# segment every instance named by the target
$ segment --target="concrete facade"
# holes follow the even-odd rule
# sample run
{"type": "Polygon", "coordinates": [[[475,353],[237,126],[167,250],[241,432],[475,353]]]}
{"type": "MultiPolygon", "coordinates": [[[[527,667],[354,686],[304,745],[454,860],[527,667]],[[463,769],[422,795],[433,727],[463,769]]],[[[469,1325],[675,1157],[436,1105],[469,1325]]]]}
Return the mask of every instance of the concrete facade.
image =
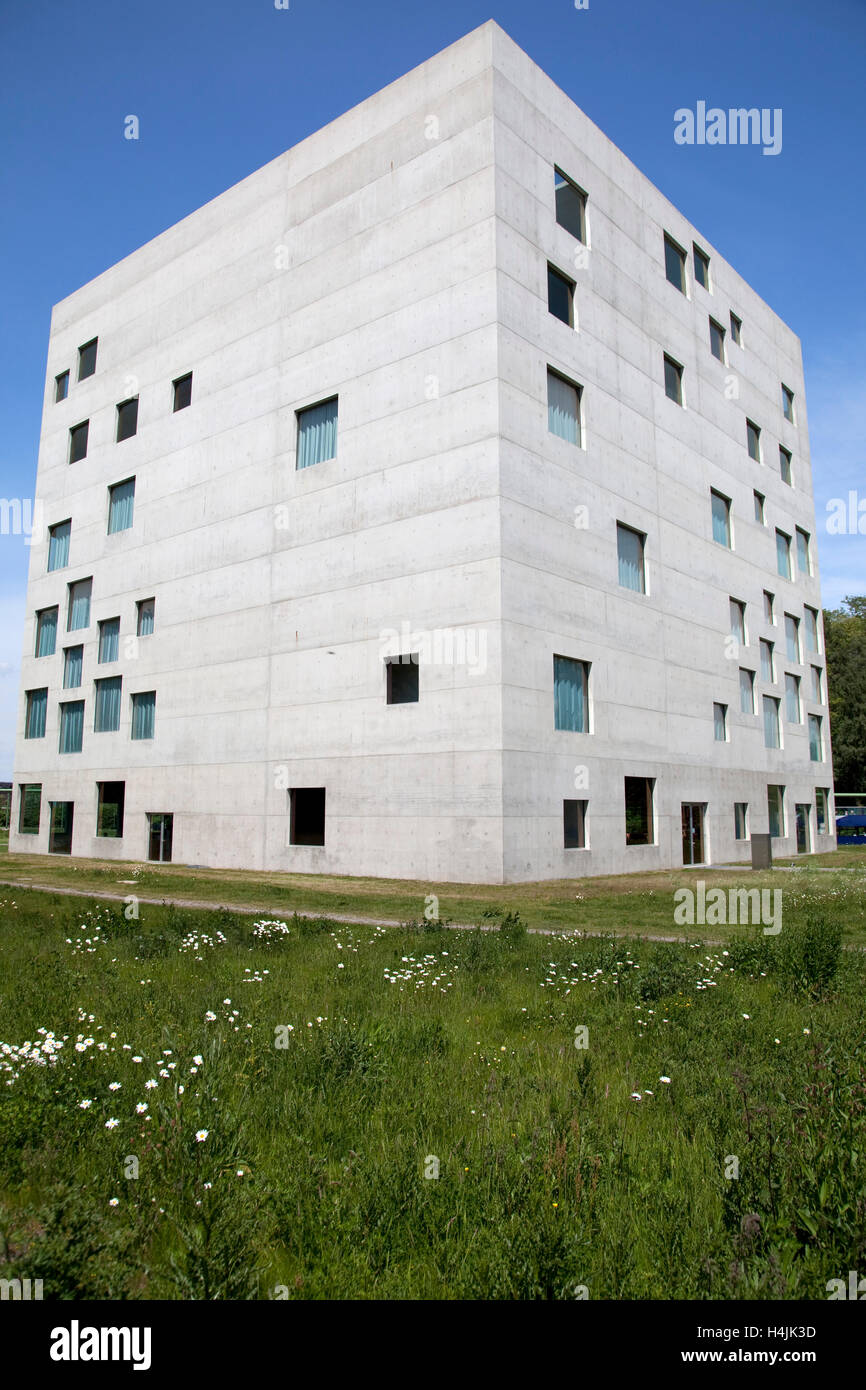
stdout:
{"type": "Polygon", "coordinates": [[[68,565],[48,572],[48,539],[32,546],[10,850],[48,852],[51,802],[74,803],[73,855],[146,859],[149,813],[172,813],[175,863],[466,882],[507,882],[661,868],[683,863],[682,803],[704,807],[701,861],[749,860],[749,841],[734,838],[734,802],[747,803],[749,830],[767,831],[767,784],[784,786],[786,824],[773,849],[794,852],[798,805],[812,850],[833,848],[834,834],[818,834],[817,788],[829,789],[825,828],[832,833],[832,770],[825,682],[813,700],[811,665],[823,669],[819,577],[799,340],[588,118],[491,21],[310,137],[61,302],[52,319],[37,490],[46,525],[72,519],[68,565]],[[589,662],[589,733],[554,728],[553,656],[589,662]],[[337,456],[297,469],[298,410],[338,397],[337,456]],[[547,370],[581,385],[581,445],[548,430],[547,370]],[[291,788],[326,788],[325,845],[290,844],[291,788]],[[625,844],[624,777],[653,778],[653,844],[625,844]],[[646,593],[619,586],[616,522],[645,534],[646,593]],[[418,703],[387,704],[385,655],[420,651],[418,703]],[[556,221],[554,165],[586,192],[586,245],[556,221]],[[810,536],[810,574],[777,575],[775,528],[794,538],[797,526],[810,536]],[[125,782],[123,837],[97,835],[97,784],[125,782]],[[786,662],[784,614],[798,617],[804,642],[806,604],[818,612],[819,652],[786,662]],[[94,731],[94,680],[122,677],[120,729],[94,731]],[[108,535],[109,486],[135,476],[133,526],[108,535]],[[82,751],[59,753],[60,701],[85,699],[82,751]],[[547,265],[574,281],[574,327],[548,312],[547,265]],[[66,633],[67,584],[93,577],[89,627],[66,633]],[[132,695],[156,690],[154,738],[131,739],[132,695]],[[585,848],[564,848],[563,801],[586,801],[585,848]],[[731,499],[732,549],[712,540],[710,488],[731,499]],[[688,252],[685,295],[665,278],[664,233],[688,252]],[[36,657],[36,612],[58,606],[56,654],[36,657]],[[26,692],[48,688],[45,735],[25,738],[26,692]],[[20,833],[20,786],[42,785],[39,832],[20,833]],[[781,699],[781,749],[764,747],[763,695],[781,699]],[[118,660],[98,662],[98,622],[120,617],[118,660]],[[63,691],[63,648],[83,644],[82,686],[63,691]],[[801,677],[802,723],[786,721],[784,673],[801,677]],[[684,406],[665,395],[664,352],[683,367],[684,406]],[[117,405],[138,397],[137,433],[116,442],[117,405]],[[739,667],[755,670],[756,715],[739,713],[739,667]],[[731,642],[730,598],[746,603],[746,647],[731,642]],[[76,381],[78,348],[98,338],[96,373],[76,381]],[[87,456],[69,464],[70,428],[89,420],[87,456]],[[809,758],[808,714],[822,718],[823,761],[809,758]],[[761,680],[759,639],[775,642],[775,682],[761,680]],[[137,603],[155,598],[154,632],[136,636],[137,603]],[[710,353],[709,317],[726,327],[726,363],[710,353]],[[172,382],[193,372],[191,405],[174,411],[172,382]],[[710,290],[695,282],[694,242],[710,257],[710,290]],[[761,426],[761,463],[746,451],[746,419],[761,426]],[[714,701],[728,706],[726,742],[714,739],[714,701]],[[792,452],[793,487],[779,476],[779,444],[792,452]],[[794,424],[783,417],[781,383],[794,392],[794,424]],[[69,369],[68,396],[56,401],[55,377],[69,369]],[[775,594],[775,625],[764,619],[764,590],[775,594]],[[731,343],[730,313],[742,320],[742,347],[731,343]],[[764,495],[764,525],[755,520],[754,490],[764,495]]]}

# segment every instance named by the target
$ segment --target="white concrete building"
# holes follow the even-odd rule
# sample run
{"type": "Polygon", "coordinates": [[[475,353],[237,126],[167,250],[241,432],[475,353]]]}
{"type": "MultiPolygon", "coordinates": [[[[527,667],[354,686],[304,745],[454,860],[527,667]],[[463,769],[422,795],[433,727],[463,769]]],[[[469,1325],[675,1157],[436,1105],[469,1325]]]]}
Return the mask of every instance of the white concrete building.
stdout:
{"type": "Polygon", "coordinates": [[[492,21],[288,151],[70,296],[53,310],[37,490],[49,536],[32,547],[10,849],[249,868],[476,882],[535,880],[750,859],[749,835],[773,829],[775,852],[833,848],[832,776],[810,465],[800,343],[718,252],[492,21]]]}

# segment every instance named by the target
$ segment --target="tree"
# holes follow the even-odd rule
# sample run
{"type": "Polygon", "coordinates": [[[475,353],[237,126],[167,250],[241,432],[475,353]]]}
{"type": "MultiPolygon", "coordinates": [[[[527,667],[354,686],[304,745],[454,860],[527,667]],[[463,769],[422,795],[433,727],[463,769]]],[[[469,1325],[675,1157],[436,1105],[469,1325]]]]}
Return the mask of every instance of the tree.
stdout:
{"type": "Polygon", "coordinates": [[[824,625],[828,693],[836,791],[866,791],[866,596],[845,598],[840,609],[824,611],[824,625]]]}

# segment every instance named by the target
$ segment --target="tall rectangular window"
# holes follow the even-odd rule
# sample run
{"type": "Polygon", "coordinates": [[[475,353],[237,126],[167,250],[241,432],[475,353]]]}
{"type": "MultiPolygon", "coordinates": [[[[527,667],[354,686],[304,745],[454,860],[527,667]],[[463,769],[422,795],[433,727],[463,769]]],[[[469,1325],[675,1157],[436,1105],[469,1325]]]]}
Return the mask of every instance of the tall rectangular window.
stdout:
{"type": "Polygon", "coordinates": [[[138,396],[117,404],[117,418],[116,441],[121,442],[137,434],[138,396]]]}
{"type": "Polygon", "coordinates": [[[69,381],[70,374],[68,369],[55,376],[55,403],[60,402],[68,397],[69,381]]]}
{"type": "Polygon", "coordinates": [[[780,576],[792,580],[791,551],[791,536],[776,528],[777,570],[780,576]]]}
{"type": "Polygon", "coordinates": [[[404,653],[397,657],[386,659],[386,703],[393,704],[415,703],[419,701],[419,659],[417,654],[404,653]]]}
{"type": "Polygon", "coordinates": [[[823,689],[823,677],[822,668],[812,665],[811,668],[811,698],[814,702],[824,704],[823,689]]]}
{"type": "Polygon", "coordinates": [[[783,482],[790,486],[792,485],[792,454],[781,445],[779,449],[780,469],[780,475],[783,482]]]}
{"type": "Polygon", "coordinates": [[[38,834],[40,826],[42,784],[21,784],[19,791],[19,823],[18,828],[20,834],[38,834]]]}
{"type": "Polygon", "coordinates": [[[746,840],[749,838],[748,831],[748,803],[734,803],[734,814],[735,836],[735,840],[746,840]]]}
{"type": "Polygon", "coordinates": [[[125,782],[97,782],[98,797],[97,814],[97,836],[102,837],[119,838],[123,837],[125,789],[125,782]]]}
{"type": "Polygon", "coordinates": [[[150,635],[154,632],[155,616],[155,598],[144,599],[137,602],[137,635],[141,637],[150,635]]]}
{"type": "Polygon", "coordinates": [[[709,292],[711,288],[710,281],[710,261],[708,256],[695,244],[693,244],[694,271],[696,282],[709,292]]]}
{"type": "Polygon", "coordinates": [[[60,728],[59,751],[62,755],[82,752],[85,701],[79,701],[60,703],[60,728]]]}
{"type": "Polygon", "coordinates": [[[99,621],[98,663],[116,662],[119,657],[119,638],[120,620],[118,616],[110,619],[99,621]]]}
{"type": "Polygon", "coordinates": [[[149,692],[137,693],[132,696],[132,709],[131,738],[135,740],[154,739],[156,691],[149,692]]]}
{"type": "Polygon", "coordinates": [[[587,802],[583,800],[563,800],[563,844],[565,849],[581,849],[586,848],[586,818],[587,802]]]}
{"type": "Polygon", "coordinates": [[[764,612],[765,620],[768,624],[775,625],[775,595],[769,591],[763,591],[764,603],[764,612]]]}
{"type": "Polygon", "coordinates": [[[92,588],[92,578],[82,580],[68,585],[68,606],[67,631],[86,629],[90,623],[90,611],[92,588]]]}
{"type": "Polygon", "coordinates": [[[314,406],[298,411],[297,470],[302,469],[336,457],[337,446],[338,398],[334,397],[314,406]]]}
{"type": "Polygon", "coordinates": [[[742,320],[732,312],[730,314],[731,334],[733,342],[738,346],[742,346],[742,320]]]}
{"type": "Polygon", "coordinates": [[[761,677],[764,682],[771,684],[775,684],[774,655],[774,644],[764,639],[760,639],[760,645],[761,667],[761,677]]]}
{"type": "Polygon", "coordinates": [[[710,344],[712,353],[721,363],[725,363],[725,331],[722,326],[710,317],[709,322],[710,344]]]}
{"type": "Polygon", "coordinates": [[[747,419],[746,423],[747,431],[747,446],[749,455],[755,462],[761,462],[760,433],[760,428],[751,421],[747,419]]]}
{"type": "Polygon", "coordinates": [[[555,729],[585,733],[589,732],[588,686],[589,664],[584,662],[560,656],[554,656],[554,701],[555,729]]]}
{"type": "Polygon", "coordinates": [[[577,446],[581,445],[580,400],[580,388],[549,368],[547,374],[548,402],[548,428],[551,433],[577,446]]]}
{"type": "Polygon", "coordinates": [[[810,714],[808,718],[809,745],[810,751],[810,760],[816,762],[822,762],[824,758],[823,748],[822,721],[821,716],[810,714]]]}
{"type": "Polygon", "coordinates": [[[98,342],[98,338],[94,338],[79,348],[78,363],[78,381],[81,381],[95,374],[98,342]]]}
{"type": "Polygon", "coordinates": [[[587,194],[556,166],[554,167],[555,213],[557,223],[582,243],[586,244],[586,212],[587,194]]]}
{"type": "Polygon", "coordinates": [[[785,834],[784,786],[768,785],[768,810],[769,832],[772,838],[782,838],[785,834]]]}
{"type": "Polygon", "coordinates": [[[191,372],[174,380],[172,384],[173,390],[173,413],[185,408],[191,404],[193,374],[191,372]]]}
{"type": "Polygon", "coordinates": [[[818,611],[806,604],[804,608],[806,648],[809,653],[818,654],[820,649],[819,640],[818,611]]]}
{"type": "Polygon", "coordinates": [[[563,275],[548,263],[547,283],[548,287],[548,304],[549,312],[570,327],[574,328],[574,283],[563,275]]]}
{"type": "Polygon", "coordinates": [[[655,779],[639,777],[625,777],[624,782],[626,839],[627,846],[653,844],[655,839],[653,806],[655,779]]]}
{"type": "Polygon", "coordinates": [[[755,714],[754,697],[754,686],[755,672],[747,668],[739,668],[740,705],[741,713],[751,715],[755,714]]]}
{"type": "Polygon", "coordinates": [[[48,563],[47,567],[49,572],[66,567],[69,562],[69,553],[71,529],[71,520],[67,520],[54,525],[49,528],[49,544],[48,563]]]}
{"type": "Polygon", "coordinates": [[[55,654],[58,616],[58,607],[37,611],[35,657],[51,656],[55,654]]]}
{"type": "Polygon", "coordinates": [[[114,534],[131,528],[133,524],[134,501],[135,491],[135,477],[109,487],[109,505],[108,534],[114,534]]]}
{"type": "Polygon", "coordinates": [[[816,800],[816,808],[817,834],[828,834],[830,829],[829,822],[829,789],[823,788],[816,788],[815,794],[816,800]]]}
{"type": "Polygon", "coordinates": [[[81,686],[83,673],[83,645],[70,646],[64,650],[64,666],[63,689],[74,689],[81,686]]]}
{"type": "Polygon", "coordinates": [[[94,732],[117,732],[120,727],[122,678],[120,676],[95,680],[95,703],[94,732]]]}
{"type": "Polygon", "coordinates": [[[290,788],[290,844],[297,845],[324,846],[325,842],[325,822],[326,788],[290,788]]]}
{"type": "Polygon", "coordinates": [[[730,619],[730,633],[742,647],[747,645],[746,626],[746,606],[744,602],[731,597],[729,601],[730,619]]]}
{"type": "Polygon", "coordinates": [[[712,533],[715,542],[731,549],[730,499],[712,489],[711,491],[712,533]]]}
{"type": "Polygon", "coordinates": [[[801,660],[800,631],[800,624],[798,619],[792,615],[786,613],[785,617],[786,651],[788,661],[799,664],[801,660]]]}
{"type": "Polygon", "coordinates": [[[753,493],[755,517],[756,522],[761,525],[765,525],[765,496],[756,490],[753,493]]]}
{"type": "Polygon", "coordinates": [[[49,828],[48,847],[49,853],[71,854],[72,848],[74,817],[74,802],[67,802],[49,801],[49,828]]]}
{"type": "Polygon", "coordinates": [[[727,705],[715,702],[713,706],[714,718],[714,737],[715,741],[727,742],[727,705]]]}
{"type": "Polygon", "coordinates": [[[677,288],[681,293],[686,294],[686,253],[665,233],[664,240],[665,268],[667,280],[677,288]]]}
{"type": "Polygon", "coordinates": [[[25,739],[36,739],[45,737],[48,694],[48,687],[26,692],[25,739]]]}
{"type": "Polygon", "coordinates": [[[645,534],[617,522],[618,585],[640,593],[646,593],[645,546],[646,538],[645,534]]]}
{"type": "Polygon", "coordinates": [[[782,384],[781,388],[783,413],[786,420],[793,424],[794,422],[794,394],[786,385],[782,384]]]}
{"type": "Polygon", "coordinates": [[[69,449],[68,460],[69,464],[74,464],[84,459],[87,454],[89,427],[89,421],[84,421],[69,429],[69,449]]]}
{"type": "Polygon", "coordinates": [[[801,723],[800,678],[792,673],[786,673],[785,678],[786,722],[797,724],[801,723]]]}
{"type": "Polygon", "coordinates": [[[795,531],[796,537],[797,561],[799,571],[804,574],[811,575],[810,536],[798,526],[795,531]]]}
{"type": "Polygon", "coordinates": [[[682,388],[683,370],[682,365],[664,353],[664,372],[665,390],[667,397],[679,405],[683,405],[683,392],[682,388]]]}

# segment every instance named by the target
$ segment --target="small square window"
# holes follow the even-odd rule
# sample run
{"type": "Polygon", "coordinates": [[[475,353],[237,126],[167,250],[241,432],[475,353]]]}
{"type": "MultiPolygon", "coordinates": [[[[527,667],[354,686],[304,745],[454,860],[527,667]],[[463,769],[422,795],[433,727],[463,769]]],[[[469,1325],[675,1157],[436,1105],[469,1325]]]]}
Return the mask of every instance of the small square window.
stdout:
{"type": "Polygon", "coordinates": [[[665,390],[667,397],[679,405],[683,405],[683,393],[682,388],[683,370],[682,365],[677,363],[665,353],[664,358],[664,368],[665,390]]]}
{"type": "Polygon", "coordinates": [[[67,398],[68,394],[70,373],[66,370],[55,377],[55,403],[63,400],[67,398]]]}
{"type": "Polygon", "coordinates": [[[654,822],[653,807],[655,778],[626,777],[624,781],[626,837],[627,846],[654,844],[654,822]]]}
{"type": "Polygon", "coordinates": [[[726,704],[716,702],[713,706],[714,722],[714,737],[715,741],[728,742],[727,725],[727,712],[728,708],[726,704]]]}
{"type": "Polygon", "coordinates": [[[297,845],[325,846],[325,818],[326,788],[298,788],[290,790],[290,844],[297,845]]]}
{"type": "Polygon", "coordinates": [[[84,459],[87,454],[89,427],[89,420],[80,423],[69,430],[69,464],[74,464],[84,459]]]}
{"type": "Polygon", "coordinates": [[[175,412],[188,407],[191,403],[193,374],[191,372],[173,381],[173,411],[175,412]]]}
{"type": "Polygon", "coordinates": [[[771,625],[775,625],[775,595],[769,591],[763,591],[764,601],[764,611],[765,621],[771,625]]]}
{"type": "Polygon", "coordinates": [[[152,635],[155,624],[155,598],[149,598],[137,602],[137,636],[142,637],[152,635]]]}
{"type": "Polygon", "coordinates": [[[755,517],[756,522],[761,525],[765,524],[765,496],[756,490],[753,492],[755,517]]]}
{"type": "Polygon", "coordinates": [[[792,456],[790,452],[780,445],[779,453],[780,463],[780,475],[783,482],[792,487],[792,456]]]}
{"type": "Polygon", "coordinates": [[[697,245],[693,244],[695,278],[698,284],[708,291],[710,291],[710,263],[709,258],[697,245]]]}
{"type": "Polygon", "coordinates": [[[138,397],[134,397],[117,405],[117,420],[116,441],[120,442],[135,435],[137,431],[138,403],[138,397]]]}
{"type": "Polygon", "coordinates": [[[711,352],[721,363],[725,363],[725,330],[714,320],[710,317],[709,324],[711,352]]]}
{"type": "Polygon", "coordinates": [[[748,830],[748,803],[734,803],[735,839],[741,841],[749,839],[748,830]]]}
{"type": "Polygon", "coordinates": [[[731,507],[730,499],[711,488],[711,509],[713,538],[715,542],[728,548],[732,548],[730,511],[731,507]]]}
{"type": "Polygon", "coordinates": [[[646,539],[645,534],[617,522],[618,581],[621,586],[639,593],[646,593],[645,543],[646,539]]]}
{"type": "Polygon", "coordinates": [[[760,428],[751,421],[747,419],[746,423],[747,429],[747,444],[749,456],[756,462],[761,462],[760,433],[760,428]]]}
{"type": "Polygon", "coordinates": [[[565,849],[586,849],[586,818],[587,802],[582,800],[563,800],[563,843],[565,849]]]}
{"type": "Polygon", "coordinates": [[[299,470],[336,457],[337,448],[338,398],[334,398],[297,412],[298,432],[296,468],[299,470]]]}
{"type": "Polygon", "coordinates": [[[98,790],[97,823],[96,833],[98,837],[123,838],[125,782],[100,782],[96,784],[98,790]]]}
{"type": "Polygon", "coordinates": [[[547,376],[548,398],[548,428],[551,433],[579,447],[581,446],[581,421],[580,417],[581,395],[581,388],[548,368],[547,376]]]}
{"type": "Polygon", "coordinates": [[[677,288],[681,293],[686,294],[686,253],[665,233],[664,240],[665,268],[667,280],[677,288]]]}
{"type": "Polygon", "coordinates": [[[547,277],[548,293],[548,304],[549,312],[570,327],[574,327],[574,283],[564,276],[552,266],[548,265],[547,277]]]}
{"type": "Polygon", "coordinates": [[[79,382],[93,375],[96,369],[96,363],[98,339],[95,338],[79,348],[78,367],[78,378],[79,382]]]}
{"type": "Polygon", "coordinates": [[[586,244],[586,211],[587,195],[566,175],[558,167],[554,167],[556,222],[582,243],[586,244]]]}
{"type": "Polygon", "coordinates": [[[732,312],[730,314],[731,336],[734,343],[739,346],[742,346],[742,320],[732,312]]]}
{"type": "Polygon", "coordinates": [[[755,711],[754,696],[754,687],[755,673],[749,668],[740,668],[739,673],[740,699],[740,710],[742,714],[754,715],[755,711]]]}
{"type": "Polygon", "coordinates": [[[419,663],[417,654],[405,654],[386,661],[386,698],[388,705],[419,702],[419,663]]]}
{"type": "Polygon", "coordinates": [[[781,388],[783,413],[786,420],[793,424],[795,423],[794,416],[794,394],[786,385],[782,384],[781,388]]]}
{"type": "Polygon", "coordinates": [[[20,834],[38,834],[40,826],[42,784],[21,784],[19,790],[19,822],[18,829],[20,834]]]}

